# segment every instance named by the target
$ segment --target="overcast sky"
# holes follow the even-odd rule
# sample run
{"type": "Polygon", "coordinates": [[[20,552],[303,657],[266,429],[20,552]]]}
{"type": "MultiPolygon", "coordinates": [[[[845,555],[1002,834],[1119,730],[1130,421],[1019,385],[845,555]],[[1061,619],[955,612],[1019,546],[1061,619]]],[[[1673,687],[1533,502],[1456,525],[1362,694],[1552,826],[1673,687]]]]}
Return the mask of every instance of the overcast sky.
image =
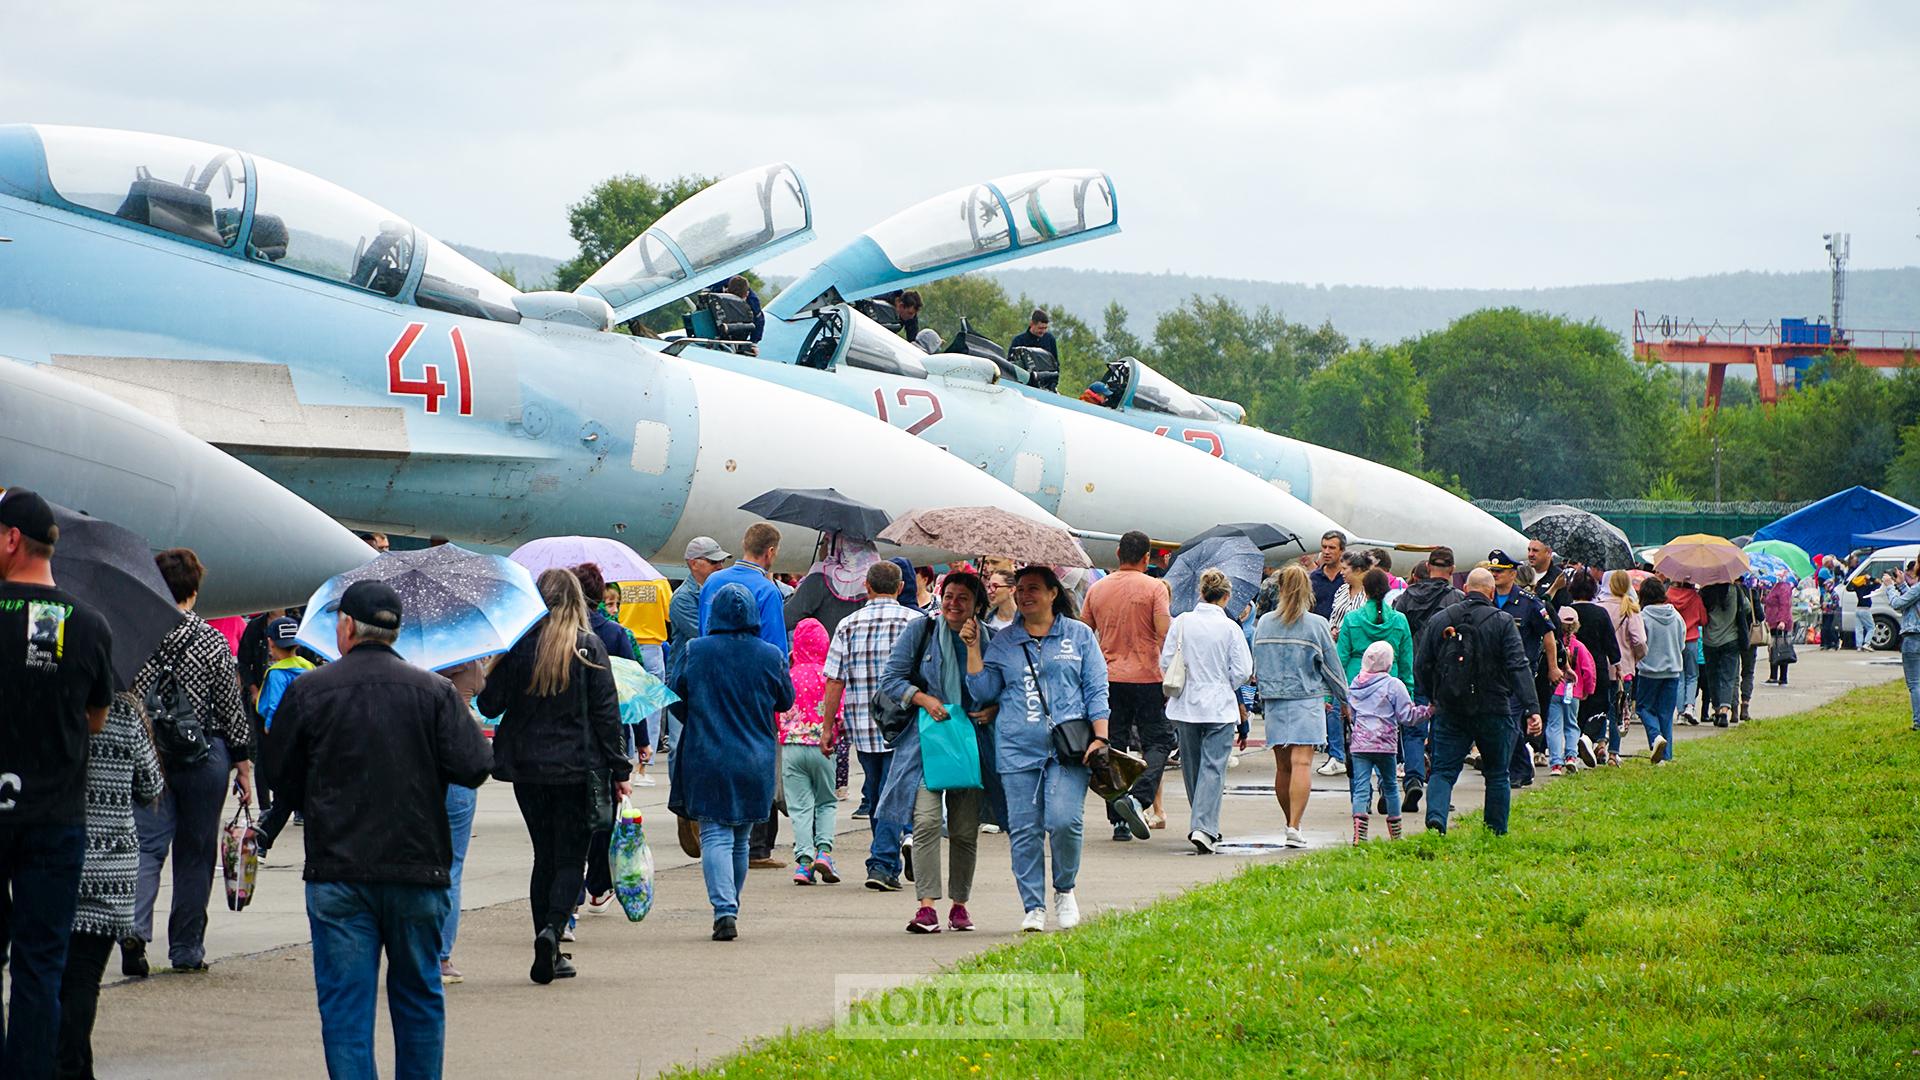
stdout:
{"type": "Polygon", "coordinates": [[[571,256],[564,207],[608,174],[728,173],[769,159],[793,161],[813,190],[820,240],[772,267],[794,273],[867,225],[914,201],[976,180],[1035,168],[1095,166],[1114,176],[1124,232],[1051,257],[1064,265],[1330,283],[1445,286],[1547,286],[1729,271],[1822,269],[1821,232],[1850,229],[1856,267],[1920,265],[1920,6],[1906,2],[1540,3],[973,3],[958,4],[276,4],[263,16],[231,4],[160,10],[147,3],[14,4],[0,40],[0,119],[143,129],[226,143],[304,168],[366,195],[439,237],[496,249],[571,256]]]}

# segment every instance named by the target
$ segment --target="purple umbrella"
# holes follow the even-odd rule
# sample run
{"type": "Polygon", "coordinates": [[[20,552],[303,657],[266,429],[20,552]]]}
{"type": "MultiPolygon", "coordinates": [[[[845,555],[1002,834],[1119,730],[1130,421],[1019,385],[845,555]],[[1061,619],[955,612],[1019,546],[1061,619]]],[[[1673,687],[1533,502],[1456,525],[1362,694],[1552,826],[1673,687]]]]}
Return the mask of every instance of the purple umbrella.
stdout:
{"type": "Polygon", "coordinates": [[[607,582],[633,582],[661,580],[664,576],[624,543],[610,538],[582,536],[560,536],[531,541],[512,552],[509,558],[527,569],[536,577],[545,570],[555,568],[570,570],[583,563],[595,563],[607,582]]]}

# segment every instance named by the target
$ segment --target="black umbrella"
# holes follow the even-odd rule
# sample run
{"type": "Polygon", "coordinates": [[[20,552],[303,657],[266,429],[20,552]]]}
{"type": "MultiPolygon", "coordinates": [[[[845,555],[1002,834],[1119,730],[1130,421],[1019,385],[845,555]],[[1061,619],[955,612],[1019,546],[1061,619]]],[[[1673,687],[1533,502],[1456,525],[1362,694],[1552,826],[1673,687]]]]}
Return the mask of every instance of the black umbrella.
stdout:
{"type": "MultiPolygon", "coordinates": [[[[1252,543],[1255,548],[1262,550],[1293,544],[1301,544],[1299,537],[1291,532],[1274,525],[1262,523],[1235,523],[1217,525],[1183,542],[1179,549],[1183,552],[1208,539],[1218,537],[1242,537],[1252,543]]],[[[1180,555],[1176,551],[1175,560],[1180,555]]],[[[1301,545],[1302,552],[1307,549],[1301,545]]]]}
{"type": "Polygon", "coordinates": [[[775,488],[741,505],[740,509],[769,520],[792,524],[824,532],[836,532],[855,539],[873,539],[892,522],[884,511],[841,494],[833,488],[811,489],[775,488]]]}
{"type": "Polygon", "coordinates": [[[1521,531],[1527,537],[1545,542],[1566,560],[1604,569],[1628,569],[1637,565],[1631,544],[1622,530],[1593,513],[1563,504],[1546,504],[1529,509],[1520,515],[1521,531]]]}
{"type": "Polygon", "coordinates": [[[52,509],[60,532],[51,567],[57,585],[106,619],[112,634],[112,663],[118,688],[125,689],[168,632],[184,617],[155,564],[151,548],[143,538],[122,526],[55,505],[52,509]]]}

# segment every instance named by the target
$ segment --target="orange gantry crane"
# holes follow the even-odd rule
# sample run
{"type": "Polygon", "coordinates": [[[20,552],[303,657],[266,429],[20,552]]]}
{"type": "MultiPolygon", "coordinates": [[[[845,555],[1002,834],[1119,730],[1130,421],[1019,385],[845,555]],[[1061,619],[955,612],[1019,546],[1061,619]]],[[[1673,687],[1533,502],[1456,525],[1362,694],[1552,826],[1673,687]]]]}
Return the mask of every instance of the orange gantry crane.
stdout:
{"type": "Polygon", "coordinates": [[[1675,319],[1665,316],[1651,319],[1636,309],[1633,322],[1634,356],[1643,361],[1708,365],[1707,405],[1717,409],[1728,366],[1751,366],[1755,371],[1760,401],[1770,404],[1777,400],[1783,371],[1794,378],[1822,354],[1849,353],[1865,367],[1897,368],[1915,361],[1916,351],[1920,351],[1920,331],[1848,330],[1837,335],[1825,320],[1787,319],[1759,326],[1675,319]]]}

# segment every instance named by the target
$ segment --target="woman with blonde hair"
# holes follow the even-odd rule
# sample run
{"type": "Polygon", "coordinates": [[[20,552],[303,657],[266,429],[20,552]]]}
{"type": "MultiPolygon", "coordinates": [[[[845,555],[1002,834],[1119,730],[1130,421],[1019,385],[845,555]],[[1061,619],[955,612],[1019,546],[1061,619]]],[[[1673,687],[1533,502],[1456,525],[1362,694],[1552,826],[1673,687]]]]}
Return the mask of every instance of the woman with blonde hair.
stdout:
{"type": "Polygon", "coordinates": [[[1326,619],[1314,613],[1312,585],[1305,569],[1296,564],[1281,570],[1276,608],[1258,620],[1251,650],[1255,676],[1264,711],[1267,745],[1275,751],[1275,792],[1286,818],[1286,845],[1292,847],[1306,846],[1299,827],[1311,789],[1311,766],[1314,749],[1326,739],[1326,715],[1322,699],[1329,696],[1340,702],[1343,714],[1347,712],[1347,683],[1336,661],[1335,645],[1326,619]]]}
{"type": "Polygon", "coordinates": [[[534,860],[528,889],[536,937],[530,979],[540,985],[577,974],[568,955],[558,951],[583,884],[590,837],[602,813],[610,818],[612,798],[631,794],[630,771],[606,645],[591,631],[585,596],[573,572],[557,568],[544,571],[536,582],[549,613],[520,639],[492,670],[477,702],[482,714],[500,717],[493,744],[495,778],[511,784],[532,842],[534,860]]]}
{"type": "Polygon", "coordinates": [[[1166,717],[1172,722],[1179,747],[1180,766],[1190,807],[1189,841],[1199,854],[1212,854],[1220,838],[1219,819],[1227,769],[1241,712],[1237,692],[1252,676],[1252,658],[1244,632],[1226,611],[1234,590],[1228,576],[1216,567],[1203,571],[1198,582],[1201,603],[1176,618],[1169,627],[1160,658],[1161,670],[1167,670],[1178,653],[1184,663],[1186,678],[1180,694],[1166,702],[1166,717]]]}
{"type": "Polygon", "coordinates": [[[1598,600],[1612,622],[1619,645],[1620,659],[1615,665],[1614,678],[1617,688],[1615,706],[1621,731],[1628,725],[1635,714],[1631,680],[1635,679],[1637,662],[1644,658],[1648,650],[1647,632],[1634,584],[1626,570],[1613,570],[1606,577],[1606,595],[1598,600]]]}

